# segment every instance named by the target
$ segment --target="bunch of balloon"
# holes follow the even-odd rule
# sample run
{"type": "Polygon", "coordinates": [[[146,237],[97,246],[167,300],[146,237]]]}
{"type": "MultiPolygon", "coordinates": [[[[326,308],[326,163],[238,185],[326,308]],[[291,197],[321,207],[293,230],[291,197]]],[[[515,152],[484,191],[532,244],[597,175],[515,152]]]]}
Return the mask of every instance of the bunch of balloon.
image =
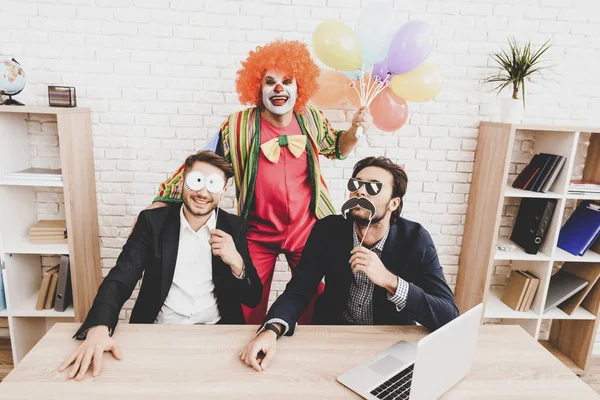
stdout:
{"type": "MultiPolygon", "coordinates": [[[[334,69],[322,71],[319,78],[319,92],[311,99],[314,104],[323,107],[331,107],[339,105],[347,100],[356,107],[369,107],[375,126],[383,131],[390,132],[400,129],[405,123],[408,117],[407,101],[414,102],[424,102],[433,99],[441,90],[444,80],[441,72],[435,65],[426,62],[434,48],[434,37],[432,28],[423,21],[414,20],[399,26],[393,8],[385,3],[371,3],[363,9],[354,31],[345,23],[335,20],[323,22],[314,30],[312,44],[316,55],[326,65],[334,69]]],[[[363,132],[356,132],[359,137],[363,132]]]]}

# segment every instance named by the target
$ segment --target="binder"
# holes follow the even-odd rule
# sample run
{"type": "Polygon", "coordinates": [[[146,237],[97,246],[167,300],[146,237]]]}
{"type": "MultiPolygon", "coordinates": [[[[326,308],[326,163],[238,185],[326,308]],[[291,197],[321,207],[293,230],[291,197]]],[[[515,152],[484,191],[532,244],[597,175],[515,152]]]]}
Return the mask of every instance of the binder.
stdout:
{"type": "Polygon", "coordinates": [[[67,307],[71,304],[72,298],[72,293],[70,271],[70,267],[69,256],[64,255],[61,256],[61,260],[59,268],[58,278],[54,309],[57,311],[61,312],[65,311],[67,307]]]}
{"type": "Polygon", "coordinates": [[[557,203],[556,199],[522,198],[519,210],[510,238],[513,242],[523,249],[527,254],[537,254],[543,242],[557,203]]]}
{"type": "Polygon", "coordinates": [[[573,255],[579,256],[583,256],[600,234],[600,212],[590,201],[586,200],[581,202],[577,208],[561,229],[559,235],[557,246],[573,255]]]}

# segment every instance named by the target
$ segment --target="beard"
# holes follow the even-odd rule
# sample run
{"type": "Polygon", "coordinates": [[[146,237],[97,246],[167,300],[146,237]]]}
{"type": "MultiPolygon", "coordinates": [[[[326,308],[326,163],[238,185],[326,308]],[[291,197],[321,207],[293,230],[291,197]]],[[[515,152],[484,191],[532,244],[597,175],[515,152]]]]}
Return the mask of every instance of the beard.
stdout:
{"type": "Polygon", "coordinates": [[[369,218],[370,213],[366,210],[361,208],[353,208],[349,213],[349,219],[355,222],[358,226],[365,227],[369,225],[369,224],[374,225],[382,221],[386,216],[386,210],[382,211],[373,216],[373,217],[370,221],[369,218]]]}
{"type": "Polygon", "coordinates": [[[286,114],[291,111],[294,107],[296,103],[297,97],[297,86],[287,86],[282,93],[276,93],[273,88],[263,87],[262,92],[262,101],[266,109],[270,111],[272,114],[281,116],[286,114]],[[275,105],[272,99],[280,96],[288,98],[284,102],[281,100],[275,100],[275,105]]]}
{"type": "Polygon", "coordinates": [[[217,207],[214,207],[215,203],[211,198],[211,202],[203,206],[198,205],[194,204],[194,200],[190,197],[183,196],[183,202],[184,206],[190,214],[196,217],[200,217],[205,216],[211,213],[217,207]]]}

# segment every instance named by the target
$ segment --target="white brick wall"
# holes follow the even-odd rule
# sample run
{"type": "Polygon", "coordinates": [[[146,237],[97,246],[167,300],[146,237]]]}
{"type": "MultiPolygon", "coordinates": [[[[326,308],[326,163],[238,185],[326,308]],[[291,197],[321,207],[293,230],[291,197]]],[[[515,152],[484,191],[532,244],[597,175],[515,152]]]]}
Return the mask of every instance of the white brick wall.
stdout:
{"type": "MultiPolygon", "coordinates": [[[[250,49],[275,38],[298,39],[310,44],[313,30],[324,19],[342,19],[353,26],[367,0],[256,0],[252,1],[152,0],[0,0],[0,56],[15,57],[25,68],[29,84],[18,99],[30,104],[47,104],[47,84],[76,85],[79,104],[93,109],[93,131],[104,274],[113,266],[134,217],[151,201],[157,186],[194,150],[200,148],[217,129],[227,114],[240,108],[234,90],[235,71],[250,49]]],[[[410,103],[410,119],[402,129],[392,134],[373,130],[362,139],[353,156],[345,161],[321,161],[336,207],[345,199],[344,181],[350,174],[354,162],[367,155],[381,154],[405,164],[410,180],[404,216],[421,222],[432,234],[450,284],[454,285],[479,121],[498,118],[498,100],[480,80],[494,71],[488,54],[505,46],[508,34],[538,45],[550,38],[554,45],[547,54],[555,69],[544,74],[545,79],[528,85],[526,122],[600,124],[600,78],[596,71],[600,60],[600,15],[594,0],[496,0],[416,1],[394,0],[399,22],[418,18],[433,24],[437,44],[430,60],[441,68],[446,78],[444,89],[435,100],[427,103],[410,103]]],[[[52,124],[36,123],[30,130],[31,141],[37,146],[36,160],[50,168],[56,155],[52,124]]],[[[353,113],[344,108],[326,111],[336,127],[346,127],[353,113]]],[[[283,260],[278,265],[272,300],[283,289],[288,276],[283,260]]],[[[53,191],[40,193],[37,202],[56,204],[53,191]]],[[[232,190],[225,206],[233,209],[232,190]]],[[[532,149],[525,139],[522,151],[532,149]]]]}

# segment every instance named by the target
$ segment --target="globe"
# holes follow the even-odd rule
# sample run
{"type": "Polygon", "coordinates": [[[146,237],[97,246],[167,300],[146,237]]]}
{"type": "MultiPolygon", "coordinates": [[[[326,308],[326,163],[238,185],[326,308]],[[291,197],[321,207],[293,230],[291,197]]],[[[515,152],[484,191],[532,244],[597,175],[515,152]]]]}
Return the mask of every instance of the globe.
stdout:
{"type": "Polygon", "coordinates": [[[0,90],[3,94],[8,95],[9,99],[0,104],[3,105],[24,105],[11,97],[16,95],[22,91],[26,83],[25,74],[20,64],[14,59],[10,60],[0,61],[0,90]]]}

